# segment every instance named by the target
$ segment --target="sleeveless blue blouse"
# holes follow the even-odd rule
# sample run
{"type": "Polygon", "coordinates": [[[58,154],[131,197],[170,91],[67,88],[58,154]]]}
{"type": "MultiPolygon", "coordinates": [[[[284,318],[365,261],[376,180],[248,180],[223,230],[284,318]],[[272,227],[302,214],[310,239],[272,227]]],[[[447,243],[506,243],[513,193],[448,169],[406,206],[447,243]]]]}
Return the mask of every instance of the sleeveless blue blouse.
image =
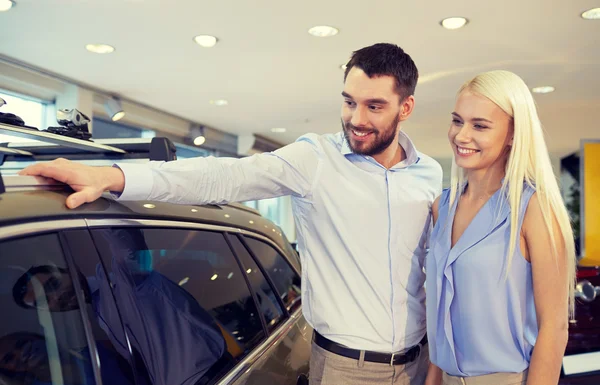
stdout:
{"type": "MultiPolygon", "coordinates": [[[[432,232],[429,255],[426,260],[426,288],[427,328],[431,361],[452,376],[474,376],[502,372],[518,373],[528,368],[538,331],[534,302],[531,265],[520,252],[519,237],[507,278],[506,272],[510,233],[510,207],[506,196],[499,189],[481,208],[455,245],[451,248],[451,232],[458,199],[449,207],[449,189],[443,191],[440,199],[438,219],[432,232]]],[[[535,190],[530,186],[524,185],[518,224],[519,234],[528,203],[535,190]]]]}

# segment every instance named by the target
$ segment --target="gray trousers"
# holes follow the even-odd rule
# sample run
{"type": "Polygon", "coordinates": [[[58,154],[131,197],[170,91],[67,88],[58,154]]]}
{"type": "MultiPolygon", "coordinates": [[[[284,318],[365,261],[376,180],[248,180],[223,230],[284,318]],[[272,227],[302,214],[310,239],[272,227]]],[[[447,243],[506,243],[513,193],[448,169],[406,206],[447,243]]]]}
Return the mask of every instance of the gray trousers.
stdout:
{"type": "Polygon", "coordinates": [[[405,365],[392,365],[380,363],[367,362],[341,356],[322,349],[313,342],[311,351],[309,385],[378,385],[382,384],[389,385],[423,385],[427,374],[429,363],[429,354],[427,344],[422,348],[418,357],[412,362],[405,365]]]}
{"type": "Polygon", "coordinates": [[[445,373],[443,374],[442,385],[525,385],[527,380],[527,375],[528,371],[527,370],[521,373],[495,373],[486,375],[467,377],[461,377],[451,376],[445,373]]]}

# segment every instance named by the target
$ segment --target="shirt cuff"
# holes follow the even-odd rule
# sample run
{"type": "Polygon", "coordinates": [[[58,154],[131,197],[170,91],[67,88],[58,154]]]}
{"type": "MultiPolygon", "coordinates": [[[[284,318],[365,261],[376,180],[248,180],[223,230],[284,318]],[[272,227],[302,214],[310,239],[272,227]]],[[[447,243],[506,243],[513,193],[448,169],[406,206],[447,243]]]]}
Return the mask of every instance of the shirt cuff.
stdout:
{"type": "Polygon", "coordinates": [[[145,164],[126,163],[128,164],[114,164],[113,167],[117,167],[123,172],[125,181],[122,193],[111,192],[112,198],[122,201],[147,200],[152,190],[153,184],[153,178],[152,169],[145,164]]]}

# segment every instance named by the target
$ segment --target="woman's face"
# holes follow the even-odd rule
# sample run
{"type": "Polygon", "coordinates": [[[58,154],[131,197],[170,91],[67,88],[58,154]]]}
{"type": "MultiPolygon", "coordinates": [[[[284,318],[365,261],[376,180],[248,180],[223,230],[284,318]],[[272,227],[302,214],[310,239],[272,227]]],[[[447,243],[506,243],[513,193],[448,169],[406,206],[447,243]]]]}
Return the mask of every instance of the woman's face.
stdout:
{"type": "Polygon", "coordinates": [[[466,88],[457,98],[448,135],[449,140],[452,147],[457,165],[467,170],[477,170],[488,169],[497,163],[503,167],[508,157],[512,143],[513,128],[511,117],[498,106],[487,98],[471,92],[466,88]]]}

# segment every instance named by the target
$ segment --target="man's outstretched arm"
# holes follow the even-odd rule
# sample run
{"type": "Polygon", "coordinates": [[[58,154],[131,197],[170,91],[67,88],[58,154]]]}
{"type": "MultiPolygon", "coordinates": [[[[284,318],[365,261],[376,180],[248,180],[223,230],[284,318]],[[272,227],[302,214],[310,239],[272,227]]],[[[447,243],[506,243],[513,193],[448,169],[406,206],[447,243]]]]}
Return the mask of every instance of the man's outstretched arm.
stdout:
{"type": "Polygon", "coordinates": [[[116,167],[91,167],[62,159],[30,166],[21,171],[20,175],[28,175],[48,177],[70,185],[76,192],[67,198],[67,207],[74,208],[97,199],[107,190],[119,195],[119,200],[145,200],[189,204],[225,203],[269,198],[286,195],[306,196],[311,190],[318,176],[321,156],[316,137],[313,139],[305,138],[271,153],[258,154],[241,159],[229,158],[197,158],[168,162],[151,162],[144,164],[120,164],[116,167]]]}

